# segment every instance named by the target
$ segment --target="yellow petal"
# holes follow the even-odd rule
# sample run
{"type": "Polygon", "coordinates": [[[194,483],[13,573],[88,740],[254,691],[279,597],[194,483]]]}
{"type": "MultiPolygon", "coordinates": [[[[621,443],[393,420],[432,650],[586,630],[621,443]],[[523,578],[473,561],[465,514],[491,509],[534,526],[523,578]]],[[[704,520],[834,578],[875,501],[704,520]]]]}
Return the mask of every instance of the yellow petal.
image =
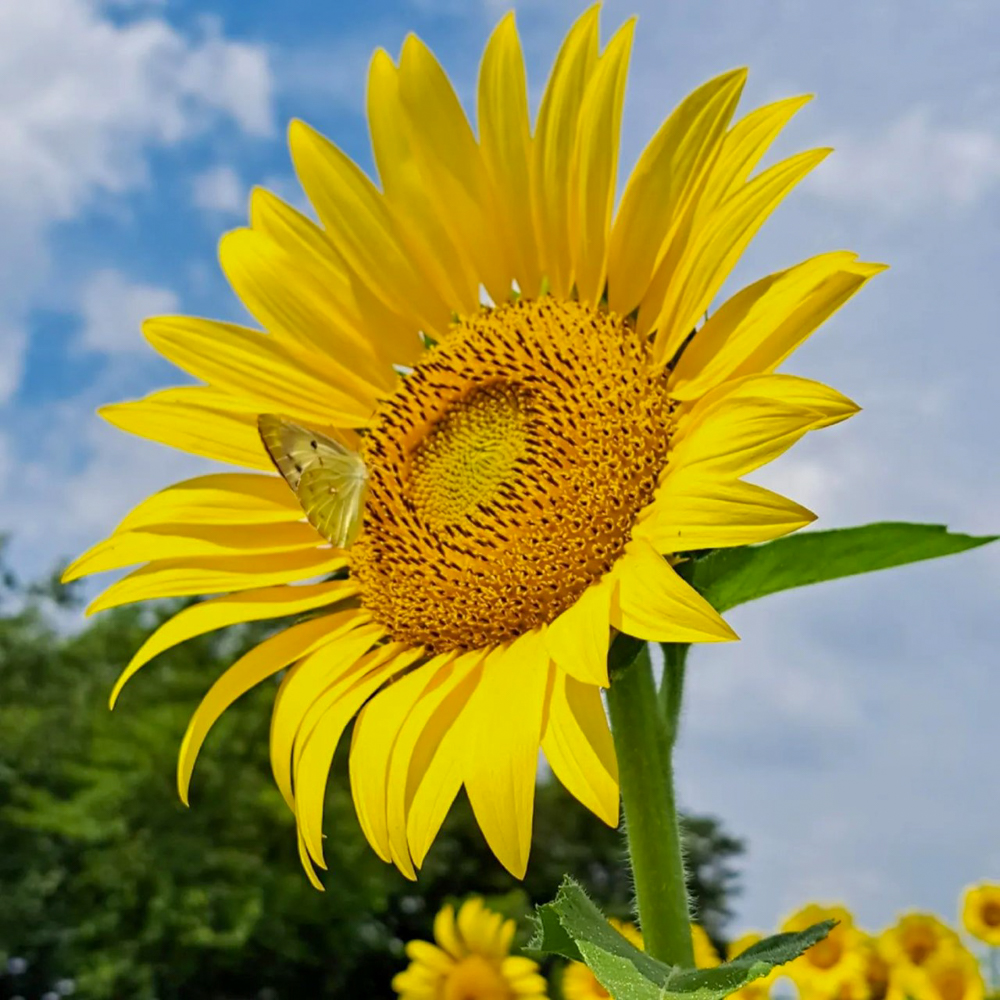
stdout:
{"type": "Polygon", "coordinates": [[[303,718],[302,731],[297,737],[293,761],[296,816],[310,854],[317,863],[325,867],[322,848],[322,814],[330,768],[341,737],[348,723],[371,696],[396,673],[405,669],[423,654],[421,648],[406,649],[396,642],[371,652],[349,679],[333,685],[318,698],[310,711],[315,713],[315,723],[311,725],[308,718],[303,718]]]}
{"type": "Polygon", "coordinates": [[[745,183],[750,174],[780,132],[796,112],[813,98],[809,95],[802,95],[778,101],[754,110],[738,121],[725,136],[718,157],[707,179],[704,190],[698,200],[696,220],[710,212],[745,183]]]}
{"type": "Polygon", "coordinates": [[[289,143],[298,177],[335,245],[347,264],[366,286],[392,310],[404,316],[413,315],[416,327],[430,333],[446,334],[450,321],[450,310],[412,266],[398,237],[392,213],[380,193],[359,168],[338,148],[302,122],[293,120],[289,128],[289,143]]]}
{"type": "Polygon", "coordinates": [[[301,863],[309,881],[317,890],[323,892],[325,889],[316,872],[300,831],[297,835],[298,852],[301,863]]]}
{"type": "Polygon", "coordinates": [[[148,497],[134,508],[119,524],[116,531],[139,530],[167,523],[186,524],[264,524],[302,520],[303,511],[294,494],[281,477],[236,473],[222,473],[197,477],[174,484],[148,497]]]}
{"type": "Polygon", "coordinates": [[[739,478],[779,456],[809,431],[838,422],[858,412],[858,406],[834,390],[815,382],[790,376],[773,374],[746,377],[724,384],[701,399],[679,427],[670,467],[675,470],[697,465],[702,475],[732,479],[739,478]]]}
{"type": "Polygon", "coordinates": [[[241,592],[198,603],[182,610],[167,620],[150,635],[133,657],[116,682],[110,697],[110,705],[113,709],[125,683],[148,662],[161,653],[194,637],[239,623],[291,616],[335,603],[357,593],[357,586],[351,579],[304,586],[279,586],[241,592]]]}
{"type": "Polygon", "coordinates": [[[571,794],[612,828],[619,824],[619,792],[617,762],[613,743],[599,689],[591,684],[585,684],[557,669],[555,676],[542,748],[555,775],[571,794]]]}
{"type": "Polygon", "coordinates": [[[178,765],[178,789],[181,800],[188,805],[190,780],[200,749],[213,725],[239,697],[261,682],[277,673],[289,664],[358,627],[368,619],[367,613],[359,609],[351,609],[300,623],[282,631],[264,641],[235,662],[216,680],[195,711],[190,721],[181,746],[178,765]]]}
{"type": "Polygon", "coordinates": [[[538,753],[551,670],[549,655],[540,632],[535,630],[496,650],[486,660],[481,681],[469,708],[470,718],[464,768],[464,783],[478,823],[498,860],[517,878],[522,878],[526,869],[530,847],[538,753]]]}
{"type": "Polygon", "coordinates": [[[619,585],[612,606],[612,624],[621,631],[647,641],[687,643],[729,641],[738,637],[721,617],[690,585],[683,581],[665,559],[645,540],[635,539],[628,544],[624,553],[612,570],[619,585]]]}
{"type": "Polygon", "coordinates": [[[635,22],[634,18],[624,24],[607,45],[587,86],[580,112],[574,153],[569,220],[570,244],[574,275],[580,301],[597,306],[602,297],[607,270],[607,245],[614,200],[622,107],[635,22]]]}
{"type": "Polygon", "coordinates": [[[465,957],[465,950],[461,939],[456,931],[454,908],[450,905],[446,905],[439,910],[434,919],[433,927],[435,940],[441,948],[454,958],[459,959],[465,957]]]}
{"type": "Polygon", "coordinates": [[[701,86],[683,101],[660,128],[641,156],[627,184],[610,238],[608,269],[609,307],[620,315],[630,314],[644,298],[655,270],[681,227],[719,151],[727,125],[735,109],[746,78],[746,69],[726,72],[701,86]]]}
{"type": "Polygon", "coordinates": [[[290,808],[294,811],[292,753],[303,718],[320,695],[331,685],[353,674],[367,652],[384,634],[384,629],[373,623],[360,627],[298,661],[283,679],[273,706],[270,733],[270,754],[272,769],[279,790],[290,808]]]}
{"type": "Polygon", "coordinates": [[[704,477],[694,471],[681,471],[666,477],[662,486],[657,491],[655,501],[633,529],[633,536],[647,541],[661,554],[752,544],[772,539],[799,529],[815,520],[815,514],[796,503],[761,487],[739,481],[720,481],[704,477]]]}
{"type": "Polygon", "coordinates": [[[435,200],[443,221],[454,237],[460,250],[471,258],[483,284],[496,302],[503,302],[509,297],[513,269],[508,260],[504,243],[486,235],[497,232],[497,209],[483,158],[470,125],[445,73],[426,45],[413,35],[408,35],[402,48],[399,70],[400,97],[407,112],[410,143],[427,183],[427,191],[435,200]]]}
{"type": "Polygon", "coordinates": [[[382,859],[391,863],[386,806],[386,799],[389,764],[399,731],[423,691],[441,665],[440,658],[436,658],[389,685],[366,705],[355,722],[350,757],[350,774],[353,800],[363,832],[374,850],[382,859]]]}
{"type": "Polygon", "coordinates": [[[391,859],[405,876],[412,879],[414,875],[407,839],[407,819],[414,792],[436,750],[442,734],[454,720],[466,702],[474,680],[473,672],[482,659],[482,653],[475,655],[466,654],[455,659],[455,654],[442,654],[432,660],[436,669],[428,672],[431,678],[400,728],[389,762],[387,785],[387,818],[391,859]]]}
{"type": "Polygon", "coordinates": [[[238,409],[221,392],[205,387],[196,386],[162,390],[139,400],[107,405],[97,411],[103,418],[120,429],[180,450],[223,462],[272,472],[273,464],[261,442],[254,413],[238,409]]]}
{"type": "Polygon", "coordinates": [[[258,525],[201,525],[165,524],[138,531],[116,532],[84,553],[66,567],[62,579],[67,582],[89,575],[143,562],[234,555],[293,552],[325,545],[325,541],[310,524],[296,522],[258,525]]]}
{"type": "Polygon", "coordinates": [[[514,276],[522,292],[529,297],[537,296],[541,285],[541,272],[532,208],[531,172],[533,154],[524,61],[516,27],[514,13],[510,12],[500,21],[489,40],[482,59],[478,88],[478,121],[482,155],[498,201],[504,210],[499,217],[508,246],[514,276]]]}
{"type": "Polygon", "coordinates": [[[248,590],[260,587],[306,580],[328,574],[344,567],[348,562],[340,551],[328,549],[310,549],[302,551],[272,554],[213,557],[165,560],[137,569],[113,584],[87,608],[87,615],[113,607],[144,600],[248,590]]]}
{"type": "Polygon", "coordinates": [[[798,182],[828,155],[829,149],[820,149],[801,153],[773,166],[740,189],[706,219],[703,227],[695,234],[676,268],[671,266],[669,275],[655,275],[648,295],[654,303],[660,288],[666,286],[665,296],[657,318],[651,326],[657,329],[654,355],[662,364],[669,361],[705,311],[747,245],[771,213],[798,182]]]}
{"type": "Polygon", "coordinates": [[[274,338],[259,332],[230,324],[183,316],[164,316],[147,319],[143,324],[143,333],[156,350],[179,367],[209,384],[251,400],[264,412],[279,412],[306,421],[363,426],[371,415],[374,398],[370,387],[363,387],[364,395],[359,399],[350,393],[357,383],[353,378],[346,384],[320,380],[274,338]]]}
{"type": "Polygon", "coordinates": [[[250,229],[239,229],[226,234],[219,242],[219,261],[233,289],[254,317],[289,351],[294,350],[299,354],[300,364],[321,369],[334,386],[365,404],[368,412],[374,407],[380,392],[392,389],[396,379],[391,365],[397,360],[380,351],[378,342],[355,332],[341,306],[307,270],[299,266],[296,259],[260,233],[250,229]]]}
{"type": "Polygon", "coordinates": [[[565,671],[583,683],[608,687],[607,659],[610,633],[610,610],[613,582],[606,579],[589,586],[573,605],[547,626],[544,633],[547,647],[552,659],[565,671]]]}
{"type": "Polygon", "coordinates": [[[857,262],[854,253],[836,252],[821,255],[755,282],[726,301],[706,322],[683,352],[670,378],[670,392],[676,399],[696,399],[736,373],[743,374],[769,370],[776,366],[875,273],[874,266],[857,262]]]}
{"type": "Polygon", "coordinates": [[[271,240],[296,260],[297,266],[308,270],[338,304],[338,314],[342,314],[348,326],[369,339],[377,346],[380,356],[387,357],[402,365],[411,365],[423,350],[414,316],[394,311],[381,299],[373,294],[351,269],[325,233],[308,218],[270,192],[256,187],[251,194],[251,227],[271,240]]]}
{"type": "Polygon", "coordinates": [[[373,55],[369,70],[367,99],[368,117],[374,155],[386,200],[391,207],[399,225],[400,237],[413,261],[418,263],[440,298],[458,313],[476,313],[479,306],[479,277],[472,260],[460,251],[444,223],[441,208],[431,192],[413,147],[400,92],[399,71],[385,50],[379,50],[373,55]]]}
{"type": "Polygon", "coordinates": [[[578,124],[584,93],[597,62],[599,5],[594,5],[584,12],[571,28],[557,56],[540,107],[536,128],[532,177],[535,229],[539,242],[543,275],[548,278],[551,291],[558,299],[568,297],[572,283],[572,259],[569,241],[569,195],[571,171],[578,124]]]}

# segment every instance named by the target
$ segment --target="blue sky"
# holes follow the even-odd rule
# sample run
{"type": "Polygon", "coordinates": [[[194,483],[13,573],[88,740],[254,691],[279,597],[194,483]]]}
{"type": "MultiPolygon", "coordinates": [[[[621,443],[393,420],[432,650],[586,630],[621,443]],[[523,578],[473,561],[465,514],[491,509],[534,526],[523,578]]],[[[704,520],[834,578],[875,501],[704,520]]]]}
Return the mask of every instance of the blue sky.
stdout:
{"type": "MultiPolygon", "coordinates": [[[[146,346],[137,329],[143,315],[171,310],[242,319],[214,260],[218,235],[242,222],[249,187],[259,182],[299,200],[283,137],[288,118],[303,116],[369,167],[363,108],[364,69],[375,46],[394,52],[411,29],[436,49],[468,106],[482,44],[506,5],[489,0],[402,0],[396,3],[236,0],[34,0],[0,5],[0,505],[0,529],[12,531],[16,565],[29,574],[87,546],[151,489],[205,470],[204,462],[114,432],[92,415],[95,406],[180,381],[146,346]]],[[[838,150],[774,217],[734,276],[740,283],[825,249],[846,248],[893,265],[799,354],[788,370],[829,381],[865,406],[858,418],[799,446],[759,478],[818,511],[821,527],[888,518],[941,521],[974,533],[1000,527],[1000,477],[996,455],[1000,359],[1000,65],[996,60],[1000,10],[991,0],[810,3],[787,0],[639,1],[605,6],[605,33],[631,13],[640,14],[623,130],[624,166],[629,165],[664,115],[692,86],[733,65],[750,66],[746,107],[792,93],[816,93],[777,151],[832,144],[838,150]]],[[[732,614],[743,643],[695,653],[679,765],[682,799],[692,808],[719,813],[750,845],[739,925],[770,925],[804,898],[844,899],[874,928],[905,908],[931,908],[953,917],[957,894],[969,880],[1000,877],[1000,814],[993,733],[1000,696],[996,649],[1000,553],[983,550],[956,559],[776,597],[732,614]]],[[[517,5],[535,101],[560,37],[582,5],[538,0],[517,5]]]]}

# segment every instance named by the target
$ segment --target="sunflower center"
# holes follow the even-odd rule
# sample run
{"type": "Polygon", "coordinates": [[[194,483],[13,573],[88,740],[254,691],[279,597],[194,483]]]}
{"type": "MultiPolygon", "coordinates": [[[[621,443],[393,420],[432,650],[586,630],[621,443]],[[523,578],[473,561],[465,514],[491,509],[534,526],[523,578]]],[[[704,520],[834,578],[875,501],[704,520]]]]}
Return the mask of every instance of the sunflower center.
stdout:
{"type": "Polygon", "coordinates": [[[508,304],[462,320],[443,342],[428,352],[381,407],[363,446],[370,479],[363,531],[351,549],[351,569],[360,586],[362,603],[395,639],[437,651],[480,648],[503,642],[556,618],[612,566],[628,542],[636,514],[650,502],[668,454],[673,412],[662,371],[653,371],[648,345],[631,324],[599,309],[545,299],[508,304]]]}
{"type": "Polygon", "coordinates": [[[502,383],[474,388],[467,397],[454,402],[414,450],[411,473],[414,505],[429,524],[445,525],[458,522],[476,508],[491,501],[499,490],[514,474],[518,460],[524,455],[527,441],[527,416],[530,406],[530,395],[518,386],[502,383]]]}
{"type": "Polygon", "coordinates": [[[988,901],[982,908],[981,914],[983,923],[988,927],[993,928],[1000,927],[1000,902],[994,901],[988,901]]]}

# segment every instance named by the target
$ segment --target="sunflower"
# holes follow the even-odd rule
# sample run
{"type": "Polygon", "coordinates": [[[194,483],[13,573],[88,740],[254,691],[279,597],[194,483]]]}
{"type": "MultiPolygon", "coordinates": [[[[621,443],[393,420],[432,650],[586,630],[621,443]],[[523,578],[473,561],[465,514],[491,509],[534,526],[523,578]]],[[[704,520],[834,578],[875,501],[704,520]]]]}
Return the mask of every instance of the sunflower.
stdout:
{"type": "Polygon", "coordinates": [[[866,995],[866,970],[867,964],[863,947],[864,934],[855,927],[852,915],[843,906],[823,906],[811,903],[786,919],[781,928],[782,932],[801,931],[821,921],[832,920],[838,921],[826,938],[811,947],[800,957],[785,967],[786,974],[795,982],[801,997],[818,998],[857,997],[866,995]]]}
{"type": "Polygon", "coordinates": [[[510,955],[510,947],[515,931],[515,923],[488,909],[478,897],[463,902],[456,917],[453,907],[447,905],[435,916],[434,927],[435,944],[418,940],[407,943],[406,952],[411,961],[407,969],[394,977],[392,987],[403,1000],[546,1000],[546,980],[539,974],[537,963],[524,957],[510,955]]]}
{"type": "Polygon", "coordinates": [[[992,883],[983,883],[976,886],[970,886],[963,895],[962,922],[967,932],[992,947],[1000,947],[1000,885],[992,883]]]}
{"type": "Polygon", "coordinates": [[[931,913],[910,913],[902,916],[895,924],[880,935],[878,943],[879,950],[887,962],[895,968],[920,968],[937,955],[960,949],[962,945],[956,932],[931,913]]]}
{"type": "Polygon", "coordinates": [[[615,755],[601,700],[610,638],[619,631],[647,641],[718,642],[736,635],[674,569],[685,552],[764,541],[803,527],[815,516],[790,500],[742,480],[812,430],[836,424],[859,409],[834,389],[774,370],[812,331],[881,268],[846,252],[827,253],[760,279],[703,317],[749,241],[781,200],[828,152],[814,149],[753,172],[774,138],[806,98],[779,100],[732,122],[746,73],[739,69],[710,80],[682,102],[646,147],[613,213],[620,121],[633,25],[630,20],[600,51],[596,6],[575,22],[559,52],[532,129],[523,60],[512,14],[501,20],[485,48],[478,85],[478,137],[437,60],[419,39],[407,37],[398,60],[376,51],[367,82],[368,115],[379,187],[332,143],[298,120],[289,129],[292,158],[320,225],[263,190],[253,192],[249,226],[224,236],[219,258],[232,287],[263,330],[183,316],[151,318],[143,329],[155,349],[202,382],[102,409],[111,424],[155,441],[251,470],[207,475],[169,487],[140,504],[107,539],[76,560],[65,578],[142,564],[104,591],[90,611],[153,598],[221,594],[180,612],[152,635],[127,666],[112,695],[151,658],[190,637],[241,622],[305,617],[264,641],[217,679],[191,720],[180,754],[178,790],[185,802],[198,749],[218,717],[251,686],[285,671],[274,707],[270,748],[275,780],[297,820],[300,854],[313,882],[323,861],[322,803],[335,748],[355,717],[349,776],[361,826],[375,851],[413,878],[463,785],[491,849],[517,877],[528,863],[538,747],[566,788],[606,823],[617,825],[619,802],[615,755]],[[356,538],[316,528],[318,443],[353,469],[352,496],[364,496],[356,538]],[[278,477],[260,427],[294,427],[306,454],[277,461],[289,478],[278,477]]]}
{"type": "Polygon", "coordinates": [[[954,946],[937,950],[919,966],[911,965],[904,967],[900,974],[902,989],[901,994],[913,1000],[983,1000],[985,993],[985,985],[978,961],[974,955],[959,944],[954,946]]]}
{"type": "MultiPolygon", "coordinates": [[[[606,989],[600,984],[591,970],[582,962],[569,962],[563,970],[561,988],[565,1000],[603,1000],[610,996],[606,989]]],[[[700,925],[692,924],[691,929],[696,968],[712,968],[720,964],[720,958],[708,935],[700,925]]],[[[635,924],[615,918],[609,918],[609,923],[632,944],[639,949],[644,949],[644,938],[635,924]]]]}

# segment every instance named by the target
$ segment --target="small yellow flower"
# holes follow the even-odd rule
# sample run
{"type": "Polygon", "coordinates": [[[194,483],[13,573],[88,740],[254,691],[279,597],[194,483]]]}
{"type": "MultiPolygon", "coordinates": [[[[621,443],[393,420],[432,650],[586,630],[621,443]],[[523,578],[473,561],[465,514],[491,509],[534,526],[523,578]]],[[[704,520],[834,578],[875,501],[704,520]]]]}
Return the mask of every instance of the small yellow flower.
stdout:
{"type": "Polygon", "coordinates": [[[985,986],[978,961],[974,955],[958,943],[937,948],[921,965],[909,965],[902,968],[899,973],[901,984],[900,995],[915,1000],[984,1000],[985,986]]]}
{"type": "Polygon", "coordinates": [[[855,926],[851,915],[843,906],[825,906],[810,904],[788,918],[781,927],[782,932],[801,931],[818,922],[830,919],[839,921],[826,938],[810,948],[800,957],[785,967],[786,973],[795,983],[802,997],[837,997],[844,993],[849,996],[863,995],[866,963],[863,947],[864,936],[855,926]]]}
{"type": "Polygon", "coordinates": [[[977,886],[971,886],[966,891],[963,898],[962,921],[965,928],[971,935],[993,947],[1000,947],[1000,885],[993,883],[983,883],[977,886]]]}
{"type": "MultiPolygon", "coordinates": [[[[564,970],[561,986],[565,1000],[604,1000],[610,996],[591,971],[585,964],[578,962],[570,962],[564,970]]],[[[700,925],[692,924],[691,928],[696,967],[701,968],[711,968],[720,964],[720,959],[706,932],[700,925]]],[[[639,949],[644,949],[643,935],[633,923],[610,918],[608,922],[632,944],[639,949]]]]}
{"type": "Polygon", "coordinates": [[[546,982],[539,973],[537,963],[524,957],[510,955],[510,946],[515,930],[515,923],[488,909],[480,898],[472,898],[463,903],[456,916],[452,906],[446,906],[437,914],[434,924],[435,945],[424,941],[410,941],[405,949],[411,961],[407,969],[394,977],[392,987],[403,1000],[547,1000],[546,982]]]}
{"type": "Polygon", "coordinates": [[[911,913],[903,916],[895,924],[880,935],[878,945],[880,952],[890,966],[903,968],[912,967],[919,968],[937,954],[962,948],[957,933],[932,914],[911,913]]]}

